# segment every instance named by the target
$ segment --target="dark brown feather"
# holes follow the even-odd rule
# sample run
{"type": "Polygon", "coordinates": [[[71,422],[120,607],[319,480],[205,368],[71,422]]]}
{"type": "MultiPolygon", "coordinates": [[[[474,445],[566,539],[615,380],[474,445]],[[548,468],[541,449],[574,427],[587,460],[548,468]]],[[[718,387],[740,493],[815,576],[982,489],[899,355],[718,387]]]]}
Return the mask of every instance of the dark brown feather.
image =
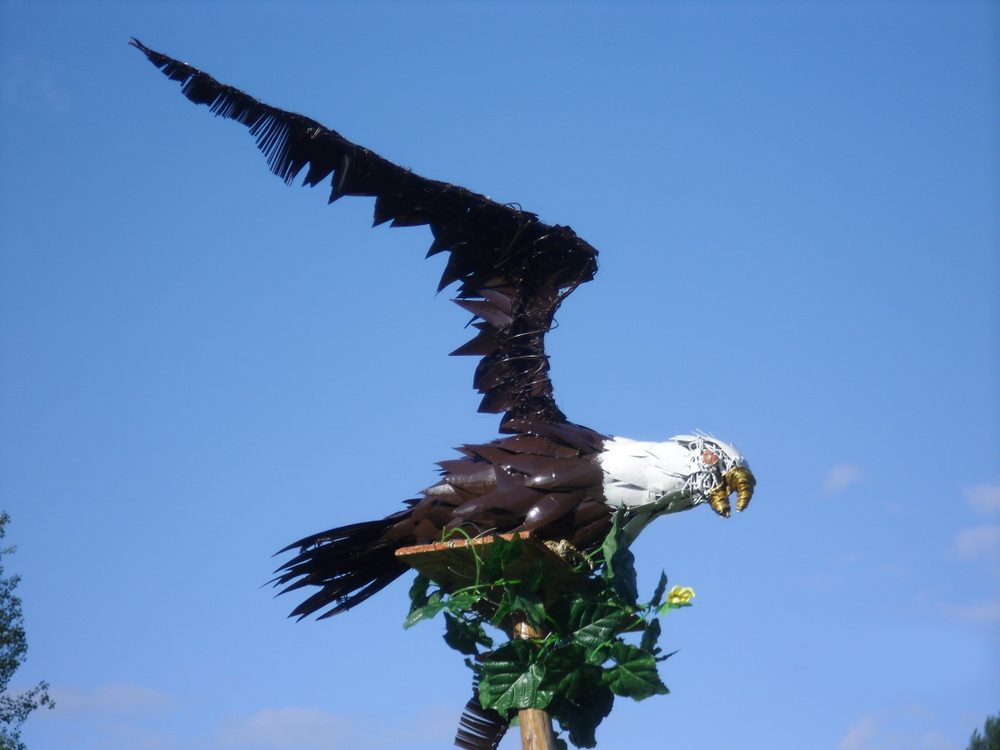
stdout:
{"type": "Polygon", "coordinates": [[[552,422],[566,422],[552,395],[544,337],[562,300],[580,284],[594,278],[597,251],[566,226],[544,224],[536,215],[451,184],[423,178],[354,143],[310,118],[269,106],[191,66],[149,48],[133,38],[130,42],[170,79],[181,83],[182,93],[193,103],[207,105],[216,115],[240,122],[251,131],[271,170],[288,184],[305,168],[304,184],[314,186],[329,177],[331,184],[330,202],[344,195],[375,196],[374,225],[389,222],[394,226],[430,225],[435,238],[428,253],[450,252],[439,289],[458,281],[457,301],[481,320],[480,332],[470,344],[458,348],[455,353],[485,356],[475,383],[483,397],[479,411],[502,414],[502,432],[519,432],[509,422],[523,418],[552,422]]]}
{"type": "Polygon", "coordinates": [[[299,617],[330,607],[322,616],[343,612],[379,590],[407,569],[395,561],[394,552],[400,547],[439,541],[455,531],[471,535],[530,530],[543,539],[568,539],[585,551],[598,546],[610,528],[611,508],[603,502],[602,473],[596,459],[605,437],[577,425],[565,424],[550,437],[528,434],[506,437],[484,444],[469,444],[458,449],[463,457],[440,462],[442,480],[423,491],[421,498],[408,501],[409,507],[381,521],[354,524],[305,537],[282,551],[296,549],[299,553],[278,570],[275,583],[290,591],[312,584],[320,589],[292,612],[299,617]]]}

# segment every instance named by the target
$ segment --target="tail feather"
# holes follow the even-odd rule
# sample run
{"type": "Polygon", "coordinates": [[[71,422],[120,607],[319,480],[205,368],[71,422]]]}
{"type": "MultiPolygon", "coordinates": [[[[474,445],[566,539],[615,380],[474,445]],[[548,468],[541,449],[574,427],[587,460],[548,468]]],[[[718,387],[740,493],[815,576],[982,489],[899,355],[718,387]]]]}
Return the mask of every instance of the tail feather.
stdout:
{"type": "Polygon", "coordinates": [[[323,619],[343,612],[366,600],[408,570],[408,566],[396,559],[395,550],[402,543],[385,539],[385,532],[410,512],[405,510],[380,520],[358,523],[336,528],[306,537],[284,548],[281,553],[298,548],[298,554],[275,571],[277,575],[271,582],[275,587],[283,587],[279,593],[285,593],[307,586],[315,586],[320,588],[296,607],[289,615],[301,619],[327,607],[332,607],[321,614],[318,619],[323,619]]]}
{"type": "Polygon", "coordinates": [[[476,677],[473,682],[473,696],[468,702],[461,717],[454,744],[464,750],[496,750],[507,730],[510,722],[494,710],[483,708],[479,701],[478,694],[478,687],[479,681],[476,677]]]}

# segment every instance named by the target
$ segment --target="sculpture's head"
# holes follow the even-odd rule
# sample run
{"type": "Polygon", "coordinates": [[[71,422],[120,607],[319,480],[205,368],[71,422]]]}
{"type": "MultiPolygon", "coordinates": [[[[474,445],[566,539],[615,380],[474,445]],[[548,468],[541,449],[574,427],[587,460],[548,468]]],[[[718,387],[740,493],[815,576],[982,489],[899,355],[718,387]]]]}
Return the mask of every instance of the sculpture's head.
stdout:
{"type": "Polygon", "coordinates": [[[700,469],[695,476],[693,489],[700,496],[694,503],[708,502],[716,513],[727,518],[731,515],[730,495],[736,494],[736,511],[743,511],[751,500],[756,483],[755,479],[744,456],[733,446],[713,438],[701,435],[695,436],[684,435],[673,438],[692,452],[700,469]]]}

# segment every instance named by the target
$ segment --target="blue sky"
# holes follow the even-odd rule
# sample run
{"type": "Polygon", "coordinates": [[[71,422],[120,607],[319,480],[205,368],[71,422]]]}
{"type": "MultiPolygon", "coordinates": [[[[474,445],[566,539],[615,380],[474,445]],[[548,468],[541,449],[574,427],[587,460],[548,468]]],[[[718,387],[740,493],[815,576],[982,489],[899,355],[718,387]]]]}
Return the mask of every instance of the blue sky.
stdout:
{"type": "Polygon", "coordinates": [[[1000,506],[998,363],[1000,208],[1000,11],[994,2],[523,3],[34,3],[2,1],[0,13],[0,503],[8,512],[31,649],[19,683],[48,679],[59,705],[24,728],[31,750],[447,747],[469,690],[469,675],[433,623],[403,632],[407,581],[332,622],[286,621],[294,601],[263,588],[285,543],[316,530],[389,513],[436,477],[433,465],[458,444],[493,437],[497,419],[476,413],[471,361],[444,356],[464,340],[465,313],[433,293],[443,258],[424,260],[426,229],[372,230],[370,200],[326,204],[325,191],[287,188],[269,174],[245,131],[194,106],[125,42],[133,35],[275,105],[305,113],[422,174],[459,183],[572,227],[601,250],[601,273],[565,303],[548,343],[557,395],[569,418],[608,433],[653,440],[701,428],[741,447],[760,481],[749,512],[724,522],[704,507],[654,523],[635,544],[641,585],[651,591],[660,570],[697,591],[696,605],[667,617],[663,643],[680,652],[661,668],[672,695],[618,706],[598,732],[599,746],[853,750],[963,750],[971,730],[1000,708],[1000,506]]]}

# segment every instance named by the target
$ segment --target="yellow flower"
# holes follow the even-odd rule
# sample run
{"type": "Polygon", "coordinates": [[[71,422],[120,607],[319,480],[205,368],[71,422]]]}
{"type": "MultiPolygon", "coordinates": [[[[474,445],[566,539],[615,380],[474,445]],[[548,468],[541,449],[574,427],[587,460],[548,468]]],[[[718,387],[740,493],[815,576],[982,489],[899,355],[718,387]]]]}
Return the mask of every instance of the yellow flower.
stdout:
{"type": "Polygon", "coordinates": [[[681,606],[690,605],[691,601],[694,597],[695,593],[693,589],[689,587],[683,587],[674,585],[669,591],[667,595],[667,604],[673,606],[681,606]]]}

